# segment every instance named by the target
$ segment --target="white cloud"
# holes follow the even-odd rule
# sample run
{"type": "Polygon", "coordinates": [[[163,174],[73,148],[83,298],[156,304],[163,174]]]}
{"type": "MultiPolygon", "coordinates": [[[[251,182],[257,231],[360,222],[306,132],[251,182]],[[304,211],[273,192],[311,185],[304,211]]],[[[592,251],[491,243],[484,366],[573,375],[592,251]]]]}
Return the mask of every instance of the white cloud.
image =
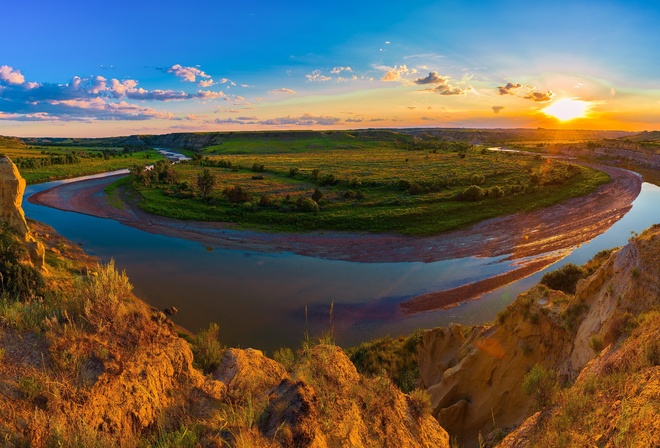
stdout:
{"type": "Polygon", "coordinates": [[[176,64],[166,70],[168,74],[171,73],[178,77],[182,78],[183,81],[192,82],[196,82],[196,78],[198,77],[206,79],[212,78],[207,74],[201,70],[195,67],[186,67],[176,64]]]}
{"type": "Polygon", "coordinates": [[[277,95],[280,93],[294,94],[295,96],[296,92],[296,91],[286,88],[281,88],[279,89],[275,89],[270,91],[270,93],[277,95]]]}
{"type": "Polygon", "coordinates": [[[3,64],[0,68],[0,80],[8,84],[19,85],[25,83],[25,79],[19,70],[16,70],[11,67],[3,64]]]}
{"type": "Polygon", "coordinates": [[[336,66],[338,67],[334,67],[331,71],[332,74],[339,74],[343,71],[351,72],[352,70],[353,69],[349,66],[345,67],[341,66],[336,66]]]}
{"type": "Polygon", "coordinates": [[[310,74],[306,75],[307,80],[311,82],[312,81],[322,82],[331,80],[331,78],[326,76],[322,75],[320,70],[315,70],[310,74]]]}
{"type": "Polygon", "coordinates": [[[387,72],[384,75],[381,79],[381,81],[389,82],[402,80],[402,76],[410,74],[417,74],[417,70],[414,68],[409,69],[406,65],[402,65],[398,66],[395,65],[394,67],[379,66],[377,68],[387,72]]]}

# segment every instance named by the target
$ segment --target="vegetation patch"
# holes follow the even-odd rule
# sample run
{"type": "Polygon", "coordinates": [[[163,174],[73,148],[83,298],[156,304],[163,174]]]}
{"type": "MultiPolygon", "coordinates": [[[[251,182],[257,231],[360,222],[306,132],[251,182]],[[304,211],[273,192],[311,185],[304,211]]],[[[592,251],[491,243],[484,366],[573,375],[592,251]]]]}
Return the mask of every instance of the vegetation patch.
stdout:
{"type": "MultiPolygon", "coordinates": [[[[392,232],[411,235],[430,235],[465,226],[492,217],[544,207],[591,192],[610,178],[604,173],[557,160],[523,154],[484,152],[463,142],[450,143],[429,138],[414,139],[398,133],[383,133],[380,137],[343,134],[330,136],[322,133],[307,135],[292,133],[286,141],[287,150],[281,150],[282,137],[275,138],[272,149],[248,143],[246,136],[229,139],[221,145],[206,148],[195,154],[191,161],[170,166],[166,177],[149,173],[138,167],[133,169],[134,187],[140,198],[140,207],[149,212],[174,218],[235,223],[241,227],[272,231],[344,230],[349,231],[392,232]],[[210,182],[200,182],[200,178],[215,179],[212,189],[205,187],[210,182]],[[227,148],[239,141],[245,144],[241,150],[227,148]],[[313,135],[326,143],[309,145],[313,135]],[[350,148],[336,143],[347,139],[352,142],[350,148]]],[[[267,137],[254,134],[254,138],[264,146],[267,137]]]]}

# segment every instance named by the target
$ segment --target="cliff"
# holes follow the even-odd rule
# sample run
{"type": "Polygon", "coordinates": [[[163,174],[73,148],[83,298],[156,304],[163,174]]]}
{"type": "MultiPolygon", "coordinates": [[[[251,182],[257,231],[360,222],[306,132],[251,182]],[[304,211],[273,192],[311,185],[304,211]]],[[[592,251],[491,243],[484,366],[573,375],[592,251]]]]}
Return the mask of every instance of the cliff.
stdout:
{"type": "Polygon", "coordinates": [[[385,447],[449,447],[449,437],[431,415],[427,397],[424,393],[403,394],[385,377],[361,376],[341,349],[331,344],[306,341],[298,351],[284,350],[276,362],[257,350],[223,348],[213,328],[194,336],[178,331],[162,311],[151,308],[134,296],[129,279],[110,262],[105,267],[41,223],[26,223],[20,206],[24,185],[11,161],[3,161],[2,186],[4,220],[0,237],[0,445],[42,447],[58,446],[261,447],[385,447]],[[29,259],[27,245],[32,242],[46,245],[44,268],[36,267],[29,259]]]}
{"type": "Polygon", "coordinates": [[[589,278],[579,281],[575,295],[567,295],[540,285],[523,294],[502,313],[495,324],[467,329],[457,325],[425,332],[419,359],[422,382],[432,397],[433,414],[442,426],[465,447],[480,447],[480,441],[491,447],[508,431],[523,425],[507,438],[504,446],[610,446],[631,435],[631,427],[644,432],[631,439],[631,446],[650,446],[646,442],[660,439],[660,405],[658,401],[660,369],[660,327],[657,310],[660,303],[660,226],[654,226],[613,254],[589,278]],[[574,396],[584,396],[585,387],[591,388],[594,399],[590,411],[609,431],[604,433],[597,431],[598,424],[590,422],[591,434],[565,422],[563,431],[549,431],[558,426],[567,413],[574,415],[574,396]],[[553,381],[547,392],[546,402],[540,404],[522,385],[530,381],[532,371],[546,373],[553,381]],[[594,385],[601,382],[618,381],[625,385],[636,384],[634,389],[623,388],[612,397],[594,385]],[[638,394],[657,398],[650,404],[638,398],[638,394]],[[561,445],[546,434],[550,432],[563,438],[561,445]],[[622,420],[626,421],[626,431],[620,426],[622,420]],[[543,406],[543,413],[534,413],[543,406]]]}
{"type": "Polygon", "coordinates": [[[35,240],[30,233],[22,207],[22,200],[26,185],[26,181],[21,176],[15,164],[6,156],[0,156],[0,222],[4,222],[20,236],[28,249],[31,261],[35,265],[40,268],[44,268],[44,249],[43,244],[35,240]]]}

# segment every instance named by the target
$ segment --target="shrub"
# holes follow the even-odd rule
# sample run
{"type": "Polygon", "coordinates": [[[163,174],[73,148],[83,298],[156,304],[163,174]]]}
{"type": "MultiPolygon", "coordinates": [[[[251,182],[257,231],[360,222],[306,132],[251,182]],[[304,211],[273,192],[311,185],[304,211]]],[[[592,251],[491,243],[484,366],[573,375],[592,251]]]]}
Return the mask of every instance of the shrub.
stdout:
{"type": "Polygon", "coordinates": [[[411,183],[407,191],[409,194],[414,195],[425,193],[425,188],[423,187],[419,184],[415,182],[411,183]]]}
{"type": "Polygon", "coordinates": [[[420,389],[416,389],[411,391],[409,395],[410,399],[410,409],[414,417],[418,419],[431,415],[432,408],[430,396],[426,390],[420,389]]]}
{"type": "Polygon", "coordinates": [[[254,175],[250,178],[253,180],[263,180],[264,178],[264,176],[262,175],[254,175]]]}
{"type": "Polygon", "coordinates": [[[355,198],[358,199],[364,199],[364,193],[362,191],[358,190],[355,194],[355,198]]]}
{"type": "Polygon", "coordinates": [[[505,191],[499,186],[494,186],[488,190],[488,196],[490,197],[497,198],[502,197],[505,195],[505,191]]]}
{"type": "Polygon", "coordinates": [[[295,167],[293,167],[289,169],[288,177],[295,177],[295,176],[299,171],[299,169],[295,167]]]}
{"type": "Polygon", "coordinates": [[[323,195],[323,193],[317,188],[316,187],[311,197],[313,201],[317,203],[322,199],[323,195]]]}
{"type": "Polygon", "coordinates": [[[586,277],[586,274],[583,268],[572,263],[568,263],[561,268],[543,275],[540,283],[552,289],[561,291],[567,294],[575,294],[577,284],[579,280],[586,277]]]}
{"type": "Polygon", "coordinates": [[[262,164],[257,163],[255,162],[252,166],[251,171],[256,172],[264,172],[265,170],[265,166],[262,164]]]}
{"type": "Polygon", "coordinates": [[[296,205],[299,210],[305,212],[319,212],[320,208],[317,202],[312,199],[306,197],[302,197],[298,199],[296,205]]]}
{"type": "Polygon", "coordinates": [[[314,180],[315,181],[319,179],[320,174],[320,170],[318,169],[313,169],[311,175],[312,180],[314,180]]]}
{"type": "Polygon", "coordinates": [[[252,198],[250,194],[248,193],[246,189],[241,186],[231,186],[224,189],[223,193],[228,199],[232,203],[236,203],[249,202],[252,198]]]}
{"type": "Polygon", "coordinates": [[[332,186],[336,185],[339,181],[335,175],[333,174],[328,174],[319,179],[319,184],[323,186],[332,186]]]}
{"type": "Polygon", "coordinates": [[[0,227],[0,292],[13,298],[25,301],[42,296],[45,292],[45,284],[42,275],[40,271],[24,261],[30,258],[24,243],[20,242],[14,231],[9,228],[4,222],[0,227]]]}
{"type": "Polygon", "coordinates": [[[589,345],[595,353],[599,353],[603,350],[604,346],[603,338],[599,336],[595,335],[590,339],[589,345]]]}
{"type": "Polygon", "coordinates": [[[268,207],[274,205],[275,205],[275,196],[270,194],[265,194],[260,198],[259,203],[260,206],[268,207]]]}
{"type": "Polygon", "coordinates": [[[480,187],[476,185],[471,185],[464,190],[460,195],[460,199],[464,201],[476,201],[482,199],[485,195],[485,191],[480,187]]]}
{"type": "Polygon", "coordinates": [[[220,365],[220,362],[226,348],[219,342],[219,327],[217,323],[211,323],[208,328],[199,332],[193,339],[191,343],[191,348],[193,353],[195,366],[208,374],[220,365]]]}
{"type": "Polygon", "coordinates": [[[351,188],[357,188],[361,186],[362,186],[362,180],[358,177],[353,177],[349,179],[348,186],[351,188]]]}
{"type": "Polygon", "coordinates": [[[284,367],[286,370],[291,371],[295,365],[295,356],[292,350],[287,347],[283,347],[285,348],[280,348],[275,351],[273,355],[273,359],[284,367]]]}
{"type": "Polygon", "coordinates": [[[534,403],[537,408],[542,409],[548,407],[552,402],[555,390],[556,382],[556,376],[554,371],[550,369],[545,369],[537,363],[524,377],[522,386],[524,393],[532,398],[534,403]]]}
{"type": "Polygon", "coordinates": [[[344,194],[344,198],[349,199],[353,199],[356,197],[356,193],[355,192],[351,190],[347,190],[344,194]]]}
{"type": "Polygon", "coordinates": [[[216,178],[207,167],[201,173],[197,175],[196,179],[196,183],[200,191],[201,197],[203,199],[207,199],[211,193],[216,182],[216,178]]]}
{"type": "Polygon", "coordinates": [[[474,185],[480,185],[484,183],[485,181],[485,176],[481,174],[473,174],[471,177],[471,183],[474,185]]]}
{"type": "Polygon", "coordinates": [[[88,322],[97,327],[100,328],[114,321],[120,321],[124,310],[123,302],[130,298],[133,287],[130,283],[125,271],[118,272],[115,268],[115,262],[113,258],[106,266],[98,265],[96,275],[90,277],[88,282],[84,287],[81,293],[81,297],[84,304],[84,314],[88,322]]]}

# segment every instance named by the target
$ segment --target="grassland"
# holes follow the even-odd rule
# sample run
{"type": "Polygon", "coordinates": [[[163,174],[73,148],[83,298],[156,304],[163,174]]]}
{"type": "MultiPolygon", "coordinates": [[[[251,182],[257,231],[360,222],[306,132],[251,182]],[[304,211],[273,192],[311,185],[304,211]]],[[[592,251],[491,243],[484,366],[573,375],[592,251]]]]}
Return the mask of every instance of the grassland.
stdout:
{"type": "Polygon", "coordinates": [[[273,231],[290,231],[331,230],[393,232],[411,235],[430,235],[461,227],[496,216],[535,209],[588,193],[610,180],[606,174],[591,169],[537,156],[495,153],[461,143],[452,143],[388,133],[375,138],[358,138],[346,133],[303,136],[285,141],[279,139],[269,142],[266,135],[242,147],[239,139],[204,149],[189,163],[168,167],[163,165],[152,172],[135,175],[133,185],[141,197],[140,206],[148,212],[181,219],[230,222],[242,227],[273,231]],[[216,179],[213,189],[204,201],[198,187],[198,178],[205,169],[216,179]]]}
{"type": "Polygon", "coordinates": [[[28,184],[32,184],[67,178],[82,176],[131,167],[136,164],[150,163],[163,157],[152,149],[139,150],[110,147],[77,147],[73,148],[48,146],[40,146],[36,147],[18,144],[4,140],[5,146],[0,145],[0,153],[9,156],[16,165],[28,184]]]}

